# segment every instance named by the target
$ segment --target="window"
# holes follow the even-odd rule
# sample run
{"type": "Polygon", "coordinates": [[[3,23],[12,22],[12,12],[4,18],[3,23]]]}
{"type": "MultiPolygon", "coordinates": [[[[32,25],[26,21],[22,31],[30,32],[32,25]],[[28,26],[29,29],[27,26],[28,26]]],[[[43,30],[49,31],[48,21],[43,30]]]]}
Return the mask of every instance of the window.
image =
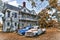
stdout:
{"type": "Polygon", "coordinates": [[[14,18],[17,18],[17,13],[13,12],[12,15],[14,18]]]}
{"type": "Polygon", "coordinates": [[[22,14],[22,18],[24,18],[24,14],[22,14]]]}
{"type": "Polygon", "coordinates": [[[36,18],[36,16],[31,16],[34,18],[32,19],[36,18]]]}
{"type": "Polygon", "coordinates": [[[19,16],[21,14],[20,10],[19,12],[19,16]]]}
{"type": "Polygon", "coordinates": [[[23,15],[25,19],[26,17],[25,13],[24,15],[23,15]]]}
{"type": "Polygon", "coordinates": [[[8,9],[7,14],[8,12],[8,17],[10,17],[10,11],[8,9]]]}
{"type": "Polygon", "coordinates": [[[30,15],[27,15],[27,18],[30,18],[30,15]]]}
{"type": "Polygon", "coordinates": [[[8,13],[8,17],[10,17],[10,13],[8,13]]]}
{"type": "Polygon", "coordinates": [[[19,14],[20,16],[20,13],[19,14]]]}
{"type": "Polygon", "coordinates": [[[15,18],[17,18],[17,13],[15,13],[15,18]]]}
{"type": "Polygon", "coordinates": [[[13,11],[12,16],[14,16],[14,12],[13,11]]]}
{"type": "Polygon", "coordinates": [[[8,21],[7,25],[10,26],[10,23],[8,21]]]}
{"type": "Polygon", "coordinates": [[[15,23],[15,26],[17,26],[17,23],[15,23]]]}
{"type": "Polygon", "coordinates": [[[23,26],[24,26],[23,22],[22,25],[23,26]]]}

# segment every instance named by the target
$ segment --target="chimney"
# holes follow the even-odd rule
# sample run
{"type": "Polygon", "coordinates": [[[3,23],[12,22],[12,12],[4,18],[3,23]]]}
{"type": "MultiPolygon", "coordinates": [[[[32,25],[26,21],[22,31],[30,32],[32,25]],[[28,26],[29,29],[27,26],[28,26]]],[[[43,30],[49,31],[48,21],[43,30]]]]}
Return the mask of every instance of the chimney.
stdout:
{"type": "Polygon", "coordinates": [[[23,7],[26,7],[26,2],[23,2],[23,7]]]}

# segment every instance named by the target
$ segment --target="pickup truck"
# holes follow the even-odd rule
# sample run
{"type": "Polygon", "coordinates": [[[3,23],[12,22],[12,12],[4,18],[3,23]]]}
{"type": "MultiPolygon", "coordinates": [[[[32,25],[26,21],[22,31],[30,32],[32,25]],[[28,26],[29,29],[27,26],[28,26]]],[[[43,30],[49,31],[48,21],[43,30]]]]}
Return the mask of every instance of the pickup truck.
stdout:
{"type": "Polygon", "coordinates": [[[45,28],[41,29],[41,28],[38,27],[40,26],[33,26],[31,29],[25,32],[25,36],[34,36],[39,35],[45,32],[47,30],[45,28]]]}

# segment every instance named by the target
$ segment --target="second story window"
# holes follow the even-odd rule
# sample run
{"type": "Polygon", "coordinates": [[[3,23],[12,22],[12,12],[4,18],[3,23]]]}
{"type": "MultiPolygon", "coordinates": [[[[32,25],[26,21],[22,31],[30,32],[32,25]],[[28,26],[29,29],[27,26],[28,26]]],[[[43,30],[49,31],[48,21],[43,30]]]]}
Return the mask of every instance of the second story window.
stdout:
{"type": "Polygon", "coordinates": [[[24,18],[24,14],[22,14],[22,18],[24,18]]]}
{"type": "Polygon", "coordinates": [[[27,18],[30,18],[30,15],[27,15],[27,18]]]}
{"type": "Polygon", "coordinates": [[[14,18],[17,18],[17,13],[13,12],[12,15],[14,18]]]}
{"type": "Polygon", "coordinates": [[[8,17],[10,17],[10,11],[8,9],[7,14],[8,12],[8,17]]]}
{"type": "Polygon", "coordinates": [[[17,18],[17,13],[15,13],[15,18],[17,18]]]}

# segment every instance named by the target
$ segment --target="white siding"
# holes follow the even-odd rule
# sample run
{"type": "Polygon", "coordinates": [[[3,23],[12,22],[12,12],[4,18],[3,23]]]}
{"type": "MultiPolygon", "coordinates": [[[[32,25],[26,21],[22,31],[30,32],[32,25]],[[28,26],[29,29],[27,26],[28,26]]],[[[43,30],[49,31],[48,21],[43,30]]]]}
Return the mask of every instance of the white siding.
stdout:
{"type": "Polygon", "coordinates": [[[18,23],[16,22],[12,22],[13,27],[11,28],[14,30],[16,30],[18,27],[18,23]],[[16,24],[15,25],[15,23],[16,23],[16,24]]]}
{"type": "Polygon", "coordinates": [[[5,21],[3,25],[3,31],[5,31],[9,28],[11,27],[11,21],[6,21],[5,21]],[[8,27],[8,22],[9,22],[9,26],[8,27]]]}

